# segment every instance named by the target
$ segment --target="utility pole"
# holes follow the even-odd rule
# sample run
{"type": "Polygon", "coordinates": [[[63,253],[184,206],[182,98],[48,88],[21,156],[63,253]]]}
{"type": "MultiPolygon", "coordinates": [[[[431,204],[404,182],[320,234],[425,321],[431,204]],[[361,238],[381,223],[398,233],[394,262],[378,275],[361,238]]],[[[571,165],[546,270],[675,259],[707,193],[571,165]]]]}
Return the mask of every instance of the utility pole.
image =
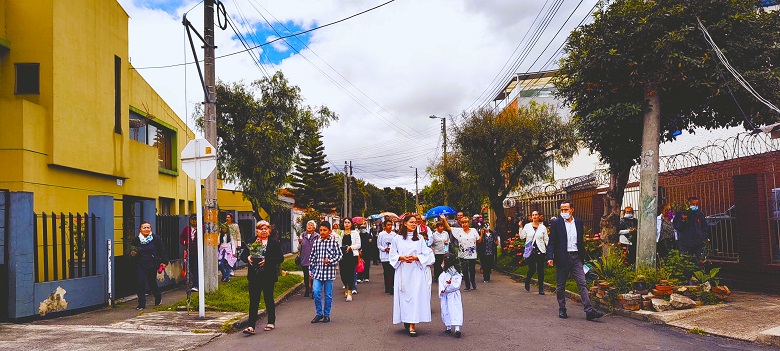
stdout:
{"type": "MultiPolygon", "coordinates": [[[[214,291],[218,288],[217,275],[217,255],[218,235],[217,172],[213,172],[206,180],[205,187],[204,238],[200,243],[204,248],[204,254],[201,258],[204,265],[203,276],[199,279],[204,285],[205,292],[201,290],[201,294],[214,291]]],[[[207,98],[205,102],[204,126],[205,138],[212,145],[217,146],[216,104],[215,73],[214,19],[215,0],[205,0],[204,21],[204,77],[207,93],[207,98]]],[[[200,184],[196,184],[196,191],[201,191],[200,184]]]]}
{"type": "Polygon", "coordinates": [[[645,112],[644,119],[642,142],[642,151],[640,159],[640,197],[638,206],[639,216],[637,242],[637,251],[636,268],[645,265],[655,268],[656,239],[656,228],[657,224],[656,213],[658,205],[658,183],[659,161],[660,127],[660,121],[661,101],[658,93],[653,87],[645,87],[645,98],[649,101],[650,108],[645,112]]]}
{"type": "Polygon", "coordinates": [[[417,167],[409,166],[410,168],[414,168],[415,170],[415,211],[413,212],[418,212],[419,210],[419,199],[418,180],[418,169],[417,167]]]}
{"type": "MultiPolygon", "coordinates": [[[[443,149],[443,161],[444,169],[447,170],[447,144],[446,121],[446,117],[440,117],[433,115],[428,117],[432,119],[436,118],[441,120],[441,130],[443,137],[442,145],[443,149]]],[[[448,205],[448,198],[446,190],[444,193],[444,205],[448,205]]],[[[445,175],[443,182],[444,188],[447,189],[447,180],[445,175]]]]}
{"type": "Polygon", "coordinates": [[[349,219],[353,218],[353,203],[352,199],[353,189],[353,177],[352,164],[350,160],[349,163],[349,198],[348,207],[349,219]]]}
{"type": "Polygon", "coordinates": [[[347,219],[348,215],[348,166],[347,161],[345,161],[344,170],[344,179],[343,184],[344,188],[343,193],[343,212],[342,217],[347,219]]]}

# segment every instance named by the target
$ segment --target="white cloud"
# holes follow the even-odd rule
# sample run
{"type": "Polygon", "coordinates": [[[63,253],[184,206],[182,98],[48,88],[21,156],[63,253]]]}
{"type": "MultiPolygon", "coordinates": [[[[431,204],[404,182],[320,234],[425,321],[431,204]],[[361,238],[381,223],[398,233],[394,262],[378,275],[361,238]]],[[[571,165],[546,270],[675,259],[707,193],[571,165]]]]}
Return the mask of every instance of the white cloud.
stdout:
{"type": "MultiPolygon", "coordinates": [[[[341,118],[324,131],[324,142],[329,159],[340,168],[345,160],[352,160],[356,175],[380,186],[402,186],[414,190],[414,166],[419,168],[421,188],[430,181],[423,171],[434,156],[441,153],[439,120],[428,119],[429,115],[457,115],[475,101],[494,78],[518,45],[542,6],[542,1],[466,0],[440,0],[418,1],[398,0],[378,9],[311,33],[309,47],[275,65],[264,65],[269,73],[281,69],[291,83],[299,86],[308,104],[330,106],[341,118]]],[[[169,65],[193,60],[181,21],[181,14],[195,5],[197,1],[182,1],[174,12],[156,7],[153,1],[135,0],[118,0],[130,15],[130,53],[134,67],[169,65]]],[[[382,3],[384,1],[328,0],[286,0],[261,5],[280,21],[308,28],[338,20],[382,3]]],[[[195,66],[139,71],[182,118],[187,119],[203,96],[195,66]]],[[[217,77],[223,81],[253,81],[264,76],[246,53],[216,60],[217,77]]],[[[526,71],[574,7],[574,4],[563,4],[519,71],[526,71]]],[[[240,12],[253,24],[265,23],[258,13],[260,2],[255,0],[236,0],[225,3],[229,15],[240,12]]],[[[585,2],[533,69],[538,69],[558,47],[568,32],[594,4],[595,0],[585,2]]],[[[243,50],[240,42],[232,40],[233,32],[216,30],[217,56],[243,50]]],[[[202,33],[203,6],[199,4],[187,16],[202,33]]],[[[272,44],[278,50],[288,50],[287,46],[281,41],[272,44]]],[[[202,58],[201,43],[193,36],[200,60],[202,58]]],[[[171,8],[170,1],[160,1],[166,9],[171,8]]]]}

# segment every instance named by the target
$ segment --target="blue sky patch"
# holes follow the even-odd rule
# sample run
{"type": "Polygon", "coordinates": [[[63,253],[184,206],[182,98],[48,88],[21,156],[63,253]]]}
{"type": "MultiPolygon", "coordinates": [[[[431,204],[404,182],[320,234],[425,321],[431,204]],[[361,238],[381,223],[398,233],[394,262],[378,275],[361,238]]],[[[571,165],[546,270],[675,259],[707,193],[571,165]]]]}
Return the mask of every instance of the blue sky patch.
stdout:
{"type": "Polygon", "coordinates": [[[176,14],[176,10],[178,10],[183,4],[188,3],[188,1],[180,0],[135,0],[134,3],[139,7],[143,7],[153,9],[157,9],[162,10],[170,14],[176,14]]]}
{"type": "MultiPolygon", "coordinates": [[[[277,41],[275,43],[263,46],[263,52],[260,58],[261,63],[266,64],[279,64],[283,60],[295,54],[295,50],[303,51],[310,41],[311,33],[296,36],[277,41]],[[291,46],[296,50],[291,49],[291,46]]],[[[254,26],[254,32],[250,34],[245,29],[241,29],[242,34],[250,46],[254,46],[265,43],[281,36],[285,36],[293,33],[297,33],[309,29],[301,26],[291,21],[287,21],[282,23],[276,22],[272,22],[273,26],[279,34],[278,34],[266,23],[258,24],[254,26]]],[[[233,20],[241,25],[239,20],[235,19],[233,20]]],[[[234,34],[233,39],[239,40],[234,34]]]]}

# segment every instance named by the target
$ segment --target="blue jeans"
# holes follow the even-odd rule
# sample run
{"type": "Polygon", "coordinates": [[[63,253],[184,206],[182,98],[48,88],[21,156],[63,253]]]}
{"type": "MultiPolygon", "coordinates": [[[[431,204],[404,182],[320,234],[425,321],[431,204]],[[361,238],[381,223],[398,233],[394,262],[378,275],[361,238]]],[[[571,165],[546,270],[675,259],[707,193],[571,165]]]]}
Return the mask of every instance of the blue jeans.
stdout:
{"type": "Polygon", "coordinates": [[[313,295],[316,312],[316,315],[321,316],[330,316],[331,308],[332,304],[333,282],[332,280],[325,280],[313,279],[313,295]],[[322,297],[323,287],[324,289],[324,295],[325,299],[324,304],[324,312],[323,309],[322,297]]]}
{"type": "Polygon", "coordinates": [[[221,272],[223,281],[224,280],[228,280],[229,279],[232,268],[229,264],[227,260],[227,259],[222,258],[219,262],[219,268],[221,272]]]}

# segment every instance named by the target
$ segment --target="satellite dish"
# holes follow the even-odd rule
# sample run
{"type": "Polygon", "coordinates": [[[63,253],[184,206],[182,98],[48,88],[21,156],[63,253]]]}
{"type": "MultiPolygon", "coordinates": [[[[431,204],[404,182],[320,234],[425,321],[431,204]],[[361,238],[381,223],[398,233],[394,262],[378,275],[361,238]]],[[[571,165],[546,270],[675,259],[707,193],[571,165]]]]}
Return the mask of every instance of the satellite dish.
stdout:
{"type": "Polygon", "coordinates": [[[506,208],[512,208],[516,206],[516,202],[514,198],[506,198],[503,202],[503,207],[506,208]]]}

